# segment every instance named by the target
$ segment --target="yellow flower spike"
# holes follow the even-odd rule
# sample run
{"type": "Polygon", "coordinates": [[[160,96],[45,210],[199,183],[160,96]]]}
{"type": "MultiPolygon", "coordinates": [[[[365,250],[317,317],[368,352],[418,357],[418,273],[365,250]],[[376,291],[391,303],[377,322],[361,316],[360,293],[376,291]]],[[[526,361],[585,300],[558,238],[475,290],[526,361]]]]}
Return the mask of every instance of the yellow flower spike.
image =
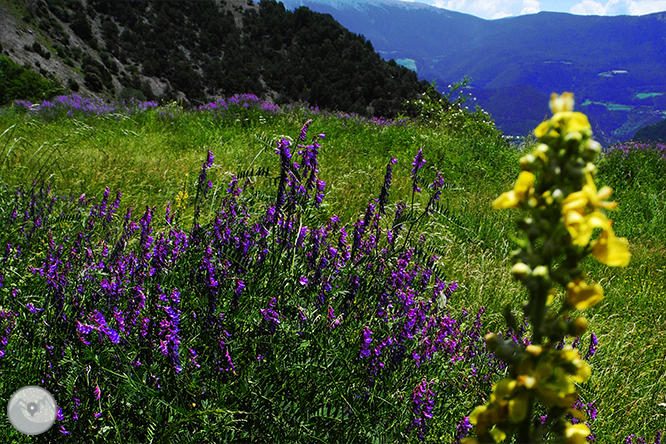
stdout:
{"type": "Polygon", "coordinates": [[[631,255],[628,249],[628,240],[625,238],[619,238],[615,236],[612,230],[604,230],[599,237],[599,238],[592,242],[592,255],[600,262],[610,266],[619,266],[623,267],[628,265],[631,255]]]}
{"type": "MultiPolygon", "coordinates": [[[[565,93],[560,96],[553,94],[550,101],[550,106],[553,116],[550,120],[541,123],[535,130],[535,134],[537,138],[541,139],[547,136],[552,137],[557,137],[571,133],[579,133],[581,138],[586,137],[591,135],[591,127],[585,114],[573,111],[574,100],[572,93],[565,93]]],[[[575,135],[571,137],[577,138],[579,136],[575,135]]]]}
{"type": "Polygon", "coordinates": [[[513,190],[504,193],[497,198],[493,203],[493,209],[514,208],[518,208],[520,203],[525,201],[527,196],[534,190],[532,186],[535,180],[535,175],[528,171],[522,171],[519,175],[513,190]]]}
{"type": "Polygon", "coordinates": [[[567,293],[567,303],[577,309],[583,309],[588,308],[594,305],[598,302],[602,300],[604,296],[602,287],[597,282],[590,285],[579,279],[577,279],[568,284],[567,293]]]}
{"type": "Polygon", "coordinates": [[[577,424],[573,425],[569,423],[566,428],[565,433],[565,444],[587,444],[587,437],[591,433],[588,427],[584,424],[577,424]]]}

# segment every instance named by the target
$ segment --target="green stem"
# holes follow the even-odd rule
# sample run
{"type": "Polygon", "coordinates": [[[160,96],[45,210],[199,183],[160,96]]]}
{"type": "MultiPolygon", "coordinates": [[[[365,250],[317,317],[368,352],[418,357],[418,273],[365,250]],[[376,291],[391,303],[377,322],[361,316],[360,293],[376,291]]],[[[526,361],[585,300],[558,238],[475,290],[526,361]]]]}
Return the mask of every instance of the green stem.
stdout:
{"type": "Polygon", "coordinates": [[[533,399],[533,395],[530,394],[528,402],[528,408],[527,413],[525,417],[519,427],[517,441],[515,442],[522,443],[532,443],[532,434],[531,425],[534,408],[535,400],[533,399]]]}

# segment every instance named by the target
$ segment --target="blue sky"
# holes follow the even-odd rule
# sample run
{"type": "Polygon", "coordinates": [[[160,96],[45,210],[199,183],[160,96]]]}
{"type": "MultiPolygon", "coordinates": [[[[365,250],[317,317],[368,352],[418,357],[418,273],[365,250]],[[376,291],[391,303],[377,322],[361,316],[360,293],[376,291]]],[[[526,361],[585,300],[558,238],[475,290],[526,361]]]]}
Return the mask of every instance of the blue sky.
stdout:
{"type": "MultiPolygon", "coordinates": [[[[666,0],[416,0],[416,1],[451,10],[470,14],[487,19],[493,19],[535,13],[541,11],[551,11],[564,12],[582,15],[643,15],[655,12],[666,11],[666,0]]],[[[405,1],[415,1],[413,0],[401,0],[405,1]]]]}

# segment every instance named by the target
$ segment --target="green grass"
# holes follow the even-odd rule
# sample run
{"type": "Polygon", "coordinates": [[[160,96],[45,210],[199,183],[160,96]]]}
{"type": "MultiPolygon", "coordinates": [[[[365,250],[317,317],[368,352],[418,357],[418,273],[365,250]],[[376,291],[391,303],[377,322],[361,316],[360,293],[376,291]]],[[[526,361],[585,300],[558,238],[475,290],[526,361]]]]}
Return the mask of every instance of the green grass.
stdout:
{"type": "MultiPolygon", "coordinates": [[[[518,309],[525,294],[511,277],[509,256],[517,211],[493,212],[490,204],[495,197],[512,186],[519,170],[518,159],[522,154],[495,138],[410,124],[403,126],[381,126],[323,115],[314,117],[309,134],[325,133],[326,137],[320,156],[320,178],[327,182],[324,213],[338,215],[345,222],[355,222],[370,198],[377,196],[389,157],[397,158],[390,201],[411,200],[410,170],[413,157],[422,146],[428,172],[441,171],[448,186],[442,193],[442,210],[422,226],[443,253],[438,264],[446,273],[445,278],[460,283],[451,305],[454,309],[486,307],[483,326],[493,331],[505,329],[500,311],[509,302],[518,309]]],[[[279,172],[279,160],[269,143],[278,135],[296,135],[308,116],[299,110],[282,115],[235,121],[216,120],[205,114],[180,113],[177,117],[164,119],[155,111],[129,118],[104,117],[43,122],[8,112],[0,115],[0,167],[1,180],[10,186],[29,185],[36,176],[47,181],[61,194],[100,196],[106,187],[123,191],[123,204],[142,210],[147,205],[156,206],[158,215],[164,214],[164,209],[186,185],[192,201],[199,168],[209,149],[215,154],[215,165],[209,176],[214,184],[208,212],[214,209],[216,197],[224,192],[233,172],[238,175],[250,167],[269,168],[273,176],[279,172]]],[[[581,389],[584,401],[595,400],[600,413],[593,425],[597,443],[620,443],[629,433],[651,437],[666,424],[666,408],[657,404],[666,402],[666,316],[666,252],[663,229],[666,216],[663,175],[666,163],[653,158],[649,168],[639,168],[617,159],[600,162],[599,182],[613,186],[620,210],[613,216],[616,234],[628,237],[633,259],[627,268],[613,269],[589,261],[586,265],[590,275],[604,286],[606,298],[588,312],[591,331],[599,337],[598,353],[592,358],[593,376],[581,389]]],[[[434,440],[451,432],[435,429],[434,440]]],[[[258,184],[270,188],[261,178],[258,184]]]]}

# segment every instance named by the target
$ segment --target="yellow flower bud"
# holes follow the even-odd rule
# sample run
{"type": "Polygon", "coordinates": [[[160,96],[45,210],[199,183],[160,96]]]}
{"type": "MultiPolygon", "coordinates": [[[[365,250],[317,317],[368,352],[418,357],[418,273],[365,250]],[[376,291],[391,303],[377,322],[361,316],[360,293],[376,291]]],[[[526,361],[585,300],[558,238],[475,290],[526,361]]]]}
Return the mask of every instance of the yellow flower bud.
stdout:
{"type": "Polygon", "coordinates": [[[531,345],[526,346],[526,351],[531,354],[536,356],[540,355],[543,351],[543,347],[539,345],[529,344],[531,345]]]}
{"type": "Polygon", "coordinates": [[[537,146],[534,152],[534,156],[538,158],[545,164],[548,162],[548,154],[547,154],[550,148],[548,145],[542,143],[542,144],[537,145],[537,146]]]}
{"type": "Polygon", "coordinates": [[[543,265],[542,265],[535,267],[532,272],[532,275],[535,276],[543,277],[547,277],[549,272],[547,267],[543,265]]]}
{"type": "Polygon", "coordinates": [[[517,379],[521,385],[528,389],[531,389],[535,387],[537,382],[536,378],[530,376],[524,375],[519,375],[517,379]]]}
{"type": "Polygon", "coordinates": [[[582,141],[582,136],[580,132],[576,131],[571,131],[566,134],[564,138],[565,142],[573,141],[578,142],[582,141]]]}
{"type": "Polygon", "coordinates": [[[596,141],[591,139],[590,138],[585,145],[584,149],[589,153],[595,156],[598,155],[601,151],[601,144],[596,141]]]}
{"type": "Polygon", "coordinates": [[[512,268],[512,272],[517,279],[523,279],[526,275],[530,274],[531,270],[530,267],[525,264],[521,262],[517,262],[512,268]]]}
{"type": "Polygon", "coordinates": [[[586,164],[585,171],[593,175],[595,175],[597,172],[597,168],[593,163],[589,162],[586,164]]]}
{"type": "Polygon", "coordinates": [[[488,333],[485,337],[485,341],[489,350],[492,352],[494,352],[500,344],[501,340],[498,336],[492,333],[488,333]]]}
{"type": "Polygon", "coordinates": [[[559,96],[555,93],[552,93],[551,96],[549,106],[553,115],[561,112],[573,111],[574,105],[574,97],[573,93],[566,92],[559,96]]]}
{"type": "Polygon", "coordinates": [[[534,155],[530,154],[528,154],[520,158],[520,164],[522,169],[524,170],[528,170],[532,165],[536,159],[535,159],[534,155]]]}

